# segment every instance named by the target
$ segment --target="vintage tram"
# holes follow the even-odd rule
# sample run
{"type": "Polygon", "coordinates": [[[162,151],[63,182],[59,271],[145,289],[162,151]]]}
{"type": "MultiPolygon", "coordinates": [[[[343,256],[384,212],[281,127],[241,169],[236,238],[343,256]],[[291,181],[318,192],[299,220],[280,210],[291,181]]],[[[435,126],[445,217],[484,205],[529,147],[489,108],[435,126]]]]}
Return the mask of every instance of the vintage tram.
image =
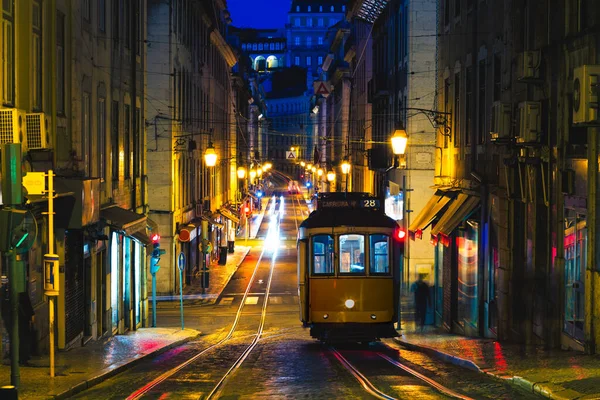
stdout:
{"type": "Polygon", "coordinates": [[[300,311],[300,318],[304,325],[310,328],[310,336],[325,342],[368,342],[398,335],[394,327],[399,315],[399,296],[403,245],[406,235],[395,220],[385,214],[379,199],[366,193],[350,192],[352,193],[337,192],[333,193],[320,193],[317,198],[317,208],[300,224],[297,243],[298,255],[298,283],[300,311]]]}

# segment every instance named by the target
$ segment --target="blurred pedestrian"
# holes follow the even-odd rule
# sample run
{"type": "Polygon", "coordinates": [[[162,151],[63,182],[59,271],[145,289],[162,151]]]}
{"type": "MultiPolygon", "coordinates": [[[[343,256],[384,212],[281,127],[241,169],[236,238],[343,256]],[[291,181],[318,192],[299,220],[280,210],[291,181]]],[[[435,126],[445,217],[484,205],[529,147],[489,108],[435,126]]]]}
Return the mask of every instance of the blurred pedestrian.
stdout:
{"type": "Polygon", "coordinates": [[[29,295],[25,292],[21,292],[19,295],[19,315],[18,319],[19,329],[19,363],[22,365],[27,365],[31,355],[32,345],[33,347],[32,339],[33,335],[34,311],[29,295]]]}
{"type": "Polygon", "coordinates": [[[427,311],[427,307],[431,305],[431,300],[429,288],[428,284],[423,280],[425,274],[418,274],[418,280],[411,286],[411,290],[414,294],[415,306],[415,322],[420,328],[421,332],[423,331],[426,319],[427,311]]]}

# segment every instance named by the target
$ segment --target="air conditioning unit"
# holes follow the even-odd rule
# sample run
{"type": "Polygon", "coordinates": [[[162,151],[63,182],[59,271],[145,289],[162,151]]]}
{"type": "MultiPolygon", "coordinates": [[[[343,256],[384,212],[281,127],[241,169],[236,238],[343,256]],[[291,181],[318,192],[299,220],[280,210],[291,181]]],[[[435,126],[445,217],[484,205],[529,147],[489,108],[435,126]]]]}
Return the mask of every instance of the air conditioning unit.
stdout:
{"type": "Polygon", "coordinates": [[[574,69],[573,92],[573,124],[578,125],[596,125],[600,124],[598,112],[600,92],[600,65],[584,65],[574,69]]]}
{"type": "Polygon", "coordinates": [[[535,51],[526,51],[519,53],[518,58],[518,63],[517,80],[524,80],[539,79],[540,75],[540,69],[541,55],[539,50],[535,51]]]}
{"type": "Polygon", "coordinates": [[[511,119],[511,104],[497,101],[493,103],[492,112],[492,124],[490,133],[491,141],[495,141],[504,139],[508,139],[510,137],[511,119]]]}
{"type": "Polygon", "coordinates": [[[22,110],[6,108],[7,109],[0,109],[0,144],[9,143],[22,143],[22,151],[27,151],[26,144],[25,119],[26,112],[22,110]]]}
{"type": "Polygon", "coordinates": [[[541,102],[536,102],[527,101],[519,103],[519,133],[517,139],[517,143],[538,143],[541,130],[541,102]]]}
{"type": "Polygon", "coordinates": [[[46,149],[50,147],[50,138],[48,134],[50,121],[48,117],[43,113],[26,113],[26,128],[28,149],[46,149]]]}

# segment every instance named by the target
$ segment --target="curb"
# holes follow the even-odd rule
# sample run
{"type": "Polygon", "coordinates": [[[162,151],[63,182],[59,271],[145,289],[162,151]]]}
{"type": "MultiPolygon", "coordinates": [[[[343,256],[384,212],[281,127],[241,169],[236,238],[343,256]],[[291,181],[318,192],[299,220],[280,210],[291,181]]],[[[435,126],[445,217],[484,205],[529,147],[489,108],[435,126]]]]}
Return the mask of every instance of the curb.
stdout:
{"type": "Polygon", "coordinates": [[[468,369],[481,373],[486,373],[476,364],[472,361],[448,354],[427,346],[421,345],[416,345],[412,343],[407,342],[397,338],[393,338],[394,341],[402,346],[414,351],[418,351],[443,360],[443,361],[468,369]]]}
{"type": "Polygon", "coordinates": [[[159,355],[171,349],[179,346],[188,342],[199,338],[202,334],[200,331],[198,334],[171,343],[154,351],[126,362],[115,368],[83,381],[62,392],[55,395],[51,398],[58,399],[67,399],[104,381],[136,365],[146,358],[159,355]]]}
{"type": "Polygon", "coordinates": [[[483,370],[473,361],[448,354],[428,346],[410,343],[397,338],[392,338],[396,343],[410,350],[420,352],[442,360],[449,363],[487,375],[495,379],[503,382],[507,382],[511,385],[525,391],[545,398],[563,400],[568,400],[580,398],[584,398],[585,395],[575,391],[567,389],[554,384],[545,384],[533,382],[519,376],[506,377],[483,370]]]}

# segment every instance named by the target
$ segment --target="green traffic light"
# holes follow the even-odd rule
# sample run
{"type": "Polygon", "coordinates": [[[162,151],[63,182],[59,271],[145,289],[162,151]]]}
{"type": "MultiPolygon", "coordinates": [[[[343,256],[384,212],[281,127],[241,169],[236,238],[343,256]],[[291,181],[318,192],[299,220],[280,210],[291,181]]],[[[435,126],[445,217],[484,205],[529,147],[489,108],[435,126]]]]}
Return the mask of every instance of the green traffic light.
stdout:
{"type": "Polygon", "coordinates": [[[19,240],[17,243],[15,247],[18,248],[25,240],[29,235],[29,234],[27,231],[19,240]]]}

